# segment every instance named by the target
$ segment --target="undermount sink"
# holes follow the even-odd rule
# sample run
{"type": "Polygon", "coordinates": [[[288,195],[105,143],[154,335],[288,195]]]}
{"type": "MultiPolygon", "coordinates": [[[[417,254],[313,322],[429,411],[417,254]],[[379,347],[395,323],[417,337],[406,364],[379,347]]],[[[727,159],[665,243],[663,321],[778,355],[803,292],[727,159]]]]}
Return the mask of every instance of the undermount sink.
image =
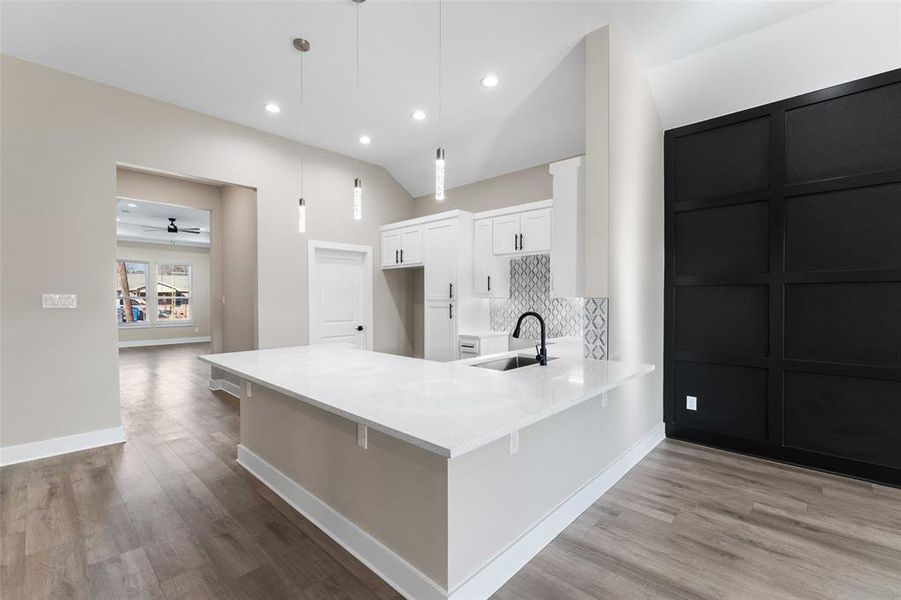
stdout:
{"type": "MultiPolygon", "coordinates": [[[[515,356],[502,358],[474,364],[470,366],[501,371],[507,371],[523,367],[537,364],[539,362],[535,356],[523,355],[517,355],[515,356]]],[[[555,360],[557,357],[548,357],[547,361],[555,360]]]]}

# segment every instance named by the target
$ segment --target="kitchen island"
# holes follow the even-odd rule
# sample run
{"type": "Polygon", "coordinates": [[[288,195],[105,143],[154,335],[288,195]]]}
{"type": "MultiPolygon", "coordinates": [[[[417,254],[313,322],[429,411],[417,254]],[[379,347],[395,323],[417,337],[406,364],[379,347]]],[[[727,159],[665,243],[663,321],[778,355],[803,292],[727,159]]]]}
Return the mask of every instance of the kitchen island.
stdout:
{"type": "Polygon", "coordinates": [[[583,359],[581,340],[561,340],[550,346],[548,366],[532,365],[505,372],[472,366],[500,357],[529,353],[522,350],[446,364],[328,344],[202,356],[201,360],[241,378],[241,443],[238,449],[239,462],[406,596],[413,598],[486,598],[620,477],[662,438],[662,428],[655,428],[638,442],[623,439],[621,423],[631,412],[625,403],[608,402],[605,393],[654,370],[652,365],[583,359]]]}

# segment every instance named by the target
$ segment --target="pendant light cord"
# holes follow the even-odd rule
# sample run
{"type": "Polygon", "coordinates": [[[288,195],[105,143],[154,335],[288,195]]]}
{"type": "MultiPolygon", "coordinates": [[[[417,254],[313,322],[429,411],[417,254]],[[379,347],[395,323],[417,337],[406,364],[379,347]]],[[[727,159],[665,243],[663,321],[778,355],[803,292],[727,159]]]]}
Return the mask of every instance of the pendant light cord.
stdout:
{"type": "Polygon", "coordinates": [[[443,21],[443,15],[442,0],[438,0],[439,31],[438,32],[438,89],[437,112],[437,126],[439,138],[439,146],[440,142],[442,119],[442,55],[443,21]]]}
{"type": "Polygon", "coordinates": [[[303,133],[304,115],[304,53],[300,52],[300,101],[299,105],[300,127],[299,126],[300,141],[300,198],[304,199],[304,165],[305,151],[304,146],[305,142],[303,133]]]}
{"type": "MultiPolygon", "coordinates": [[[[354,78],[355,94],[354,104],[355,106],[355,122],[356,131],[354,135],[359,135],[359,46],[359,10],[360,4],[356,2],[355,7],[355,74],[354,78]]],[[[355,146],[355,167],[359,178],[359,142],[355,146]]]]}

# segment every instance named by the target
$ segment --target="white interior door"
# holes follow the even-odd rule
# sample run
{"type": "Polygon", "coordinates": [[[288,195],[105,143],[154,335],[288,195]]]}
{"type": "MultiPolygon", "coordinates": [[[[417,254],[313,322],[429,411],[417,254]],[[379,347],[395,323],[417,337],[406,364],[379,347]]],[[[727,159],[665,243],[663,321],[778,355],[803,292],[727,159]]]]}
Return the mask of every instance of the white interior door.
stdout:
{"type": "Polygon", "coordinates": [[[365,321],[367,313],[365,305],[364,253],[355,251],[316,248],[310,282],[311,288],[311,324],[310,343],[340,343],[351,344],[361,349],[367,348],[367,340],[370,324],[365,321]]]}

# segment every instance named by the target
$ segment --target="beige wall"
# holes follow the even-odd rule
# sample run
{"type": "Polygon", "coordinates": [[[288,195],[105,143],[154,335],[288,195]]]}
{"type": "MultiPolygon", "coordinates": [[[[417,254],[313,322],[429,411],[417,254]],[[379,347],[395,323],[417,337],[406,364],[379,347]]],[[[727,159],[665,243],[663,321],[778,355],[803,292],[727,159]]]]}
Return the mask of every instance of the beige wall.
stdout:
{"type": "MultiPolygon", "coordinates": [[[[116,256],[115,223],[116,163],[257,189],[257,230],[267,232],[257,240],[258,339],[261,347],[304,344],[308,340],[306,240],[319,239],[379,246],[379,225],[413,216],[413,200],[383,168],[363,162],[356,171],[353,159],[311,147],[306,154],[305,194],[308,199],[308,235],[297,233],[300,145],[295,142],[3,55],[2,118],[2,276],[2,395],[0,444],[7,446],[119,426],[117,327],[110,314],[113,279],[108,268],[116,256]],[[78,310],[41,310],[41,292],[78,293],[78,310]],[[367,198],[362,222],[352,220],[350,186],[357,171],[363,177],[367,198]],[[47,377],[47,365],[53,365],[53,377],[47,377]]],[[[405,278],[390,281],[377,269],[374,275],[374,314],[378,323],[375,350],[408,354],[411,350],[405,327],[405,278]]]]}
{"type": "Polygon", "coordinates": [[[256,454],[403,558],[441,587],[447,583],[448,494],[447,483],[448,460],[443,457],[372,429],[368,429],[368,448],[358,448],[356,423],[254,383],[252,398],[246,398],[246,386],[241,384],[241,444],[256,454]]]}
{"type": "Polygon", "coordinates": [[[549,165],[545,164],[458,187],[447,191],[445,202],[436,202],[433,194],[417,198],[415,202],[415,216],[423,216],[454,209],[458,209],[475,212],[507,207],[519,204],[552,198],[552,185],[553,181],[548,169],[549,165]]]}
{"type": "Polygon", "coordinates": [[[221,228],[223,276],[222,283],[222,298],[215,297],[221,306],[222,322],[222,338],[221,351],[228,352],[258,349],[257,312],[257,274],[256,270],[257,246],[256,191],[247,188],[227,185],[221,188],[222,208],[221,228]]]}
{"type": "Polygon", "coordinates": [[[158,264],[191,264],[191,298],[190,307],[192,323],[186,326],[156,325],[151,314],[147,327],[119,327],[119,342],[133,342],[149,340],[207,337],[211,336],[210,295],[210,252],[208,248],[119,241],[117,245],[117,258],[121,259],[148,262],[151,280],[158,264]]]}

